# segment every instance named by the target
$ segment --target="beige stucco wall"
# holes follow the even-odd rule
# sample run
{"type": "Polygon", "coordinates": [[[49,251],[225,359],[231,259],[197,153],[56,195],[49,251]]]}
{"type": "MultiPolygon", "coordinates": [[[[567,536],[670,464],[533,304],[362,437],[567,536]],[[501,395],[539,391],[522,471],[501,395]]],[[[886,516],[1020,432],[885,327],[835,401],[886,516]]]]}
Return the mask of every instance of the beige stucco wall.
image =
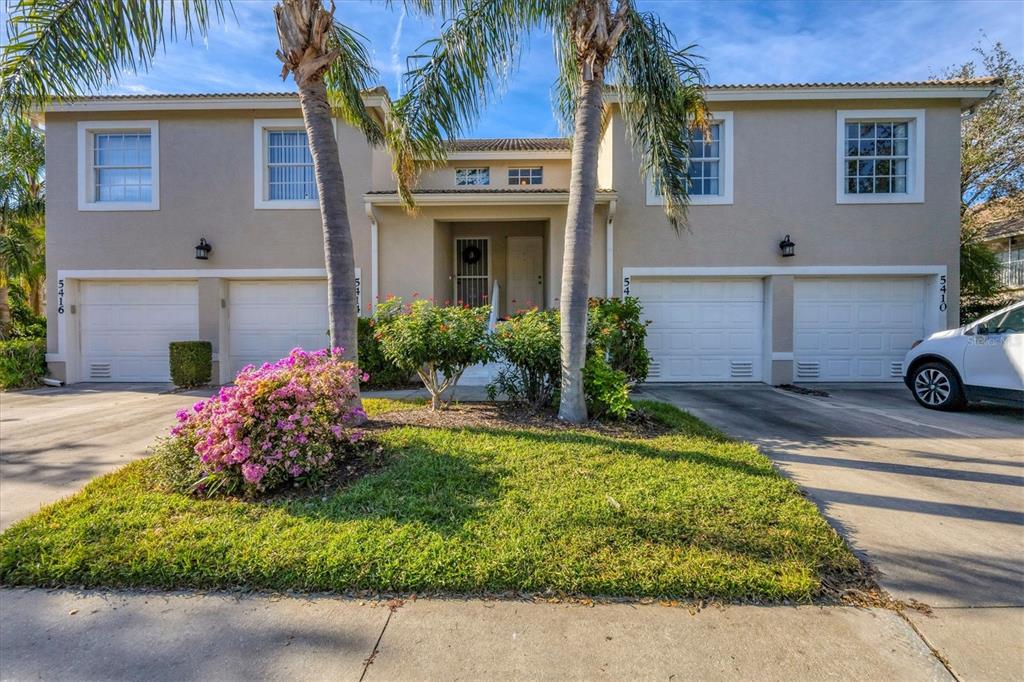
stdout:
{"type": "Polygon", "coordinates": [[[620,272],[623,267],[870,265],[945,265],[948,272],[948,323],[957,324],[959,267],[959,103],[954,101],[873,101],[849,100],[840,102],[714,103],[714,111],[734,111],[734,204],[690,207],[688,225],[676,235],[659,206],[647,206],[645,186],[639,181],[639,165],[632,152],[619,117],[615,116],[606,134],[614,155],[614,186],[619,196],[615,225],[614,263],[617,293],[621,292],[620,272]],[[857,205],[836,203],[836,110],[926,108],[925,203],[857,205]],[[783,259],[779,254],[778,242],[788,233],[796,244],[796,257],[783,259]]]}
{"type": "MultiPolygon", "coordinates": [[[[248,268],[324,268],[320,210],[258,210],[254,208],[253,149],[253,120],[259,118],[300,118],[298,111],[151,112],[70,114],[49,113],[46,118],[48,299],[55,300],[58,270],[170,269],[209,270],[248,268]],[[77,121],[133,120],[159,121],[160,209],[156,211],[77,211],[77,121]],[[195,260],[193,247],[203,236],[214,246],[208,261],[195,260]]],[[[362,208],[362,195],[370,189],[370,150],[360,132],[339,123],[338,132],[357,267],[368,274],[370,258],[369,222],[362,208]]],[[[56,306],[48,306],[49,329],[57,328],[56,306]]],[[[57,351],[56,334],[50,333],[49,351],[57,351]]]]}

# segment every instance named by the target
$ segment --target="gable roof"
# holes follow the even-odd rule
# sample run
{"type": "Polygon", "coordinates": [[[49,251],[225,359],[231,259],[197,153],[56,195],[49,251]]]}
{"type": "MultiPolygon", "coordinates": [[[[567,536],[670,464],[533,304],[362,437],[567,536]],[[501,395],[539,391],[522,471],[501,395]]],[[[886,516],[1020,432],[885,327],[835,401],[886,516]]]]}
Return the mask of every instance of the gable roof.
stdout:
{"type": "Polygon", "coordinates": [[[1015,236],[1024,235],[1024,216],[1013,216],[1000,220],[994,221],[984,226],[981,231],[981,237],[985,240],[989,240],[1015,236]]]}

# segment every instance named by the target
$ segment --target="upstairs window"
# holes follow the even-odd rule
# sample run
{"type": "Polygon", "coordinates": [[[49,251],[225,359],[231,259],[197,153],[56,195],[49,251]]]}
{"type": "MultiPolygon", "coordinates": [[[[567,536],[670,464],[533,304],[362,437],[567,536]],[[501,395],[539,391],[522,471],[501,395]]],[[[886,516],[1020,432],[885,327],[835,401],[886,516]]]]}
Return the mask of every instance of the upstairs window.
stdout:
{"type": "Polygon", "coordinates": [[[489,167],[475,167],[471,168],[457,168],[455,171],[455,182],[456,186],[486,186],[490,184],[489,167]]]}
{"type": "Polygon", "coordinates": [[[318,192],[313,161],[309,148],[306,130],[302,119],[259,119],[254,122],[254,206],[258,209],[319,209],[318,192]]]}
{"type": "Polygon", "coordinates": [[[267,130],[267,171],[268,201],[288,200],[318,201],[318,197],[313,162],[308,146],[306,130],[267,130]]]}
{"type": "MultiPolygon", "coordinates": [[[[691,130],[689,144],[688,185],[689,203],[696,205],[733,204],[733,112],[712,112],[708,136],[701,130],[691,130]]],[[[662,205],[664,201],[662,196],[661,188],[651,182],[647,182],[647,205],[662,205]]]]}
{"type": "Polygon", "coordinates": [[[117,122],[81,122],[78,127],[79,141],[79,210],[158,210],[157,122],[153,121],[121,121],[117,122]]]}
{"type": "Polygon", "coordinates": [[[837,180],[837,203],[914,203],[923,201],[924,116],[922,111],[890,110],[839,112],[837,131],[837,156],[839,160],[839,170],[837,180]]]}
{"type": "Polygon", "coordinates": [[[543,167],[525,167],[521,168],[510,168],[508,172],[508,184],[512,186],[518,185],[522,186],[537,185],[543,184],[543,167]]]}

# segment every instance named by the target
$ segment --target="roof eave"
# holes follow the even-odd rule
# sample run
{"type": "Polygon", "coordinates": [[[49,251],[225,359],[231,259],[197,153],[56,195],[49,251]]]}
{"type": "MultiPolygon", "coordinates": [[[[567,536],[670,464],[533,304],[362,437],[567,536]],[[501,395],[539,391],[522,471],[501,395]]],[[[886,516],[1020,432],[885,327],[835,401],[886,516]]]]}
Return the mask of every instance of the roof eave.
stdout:
{"type": "MultiPolygon", "coordinates": [[[[511,192],[445,193],[412,193],[417,206],[480,205],[515,205],[568,204],[569,192],[520,193],[511,192]]],[[[400,206],[401,202],[398,194],[380,194],[368,193],[363,196],[364,203],[375,206],[400,206]]],[[[597,193],[596,204],[606,204],[619,198],[616,192],[607,190],[597,193]]]]}

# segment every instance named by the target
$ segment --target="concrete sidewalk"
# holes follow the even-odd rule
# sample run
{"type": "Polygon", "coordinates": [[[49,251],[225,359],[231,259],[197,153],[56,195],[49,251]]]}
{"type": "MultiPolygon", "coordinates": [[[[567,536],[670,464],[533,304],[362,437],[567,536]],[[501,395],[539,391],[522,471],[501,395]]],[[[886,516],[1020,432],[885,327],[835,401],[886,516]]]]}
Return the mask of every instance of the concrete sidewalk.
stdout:
{"type": "Polygon", "coordinates": [[[24,590],[0,590],[0,677],[4,679],[90,680],[107,679],[185,680],[322,679],[340,680],[447,679],[591,679],[810,680],[833,679],[950,680],[946,669],[899,614],[884,610],[843,607],[732,606],[712,607],[692,613],[686,608],[636,604],[582,605],[476,600],[410,600],[391,608],[387,603],[330,598],[24,590]]]}

